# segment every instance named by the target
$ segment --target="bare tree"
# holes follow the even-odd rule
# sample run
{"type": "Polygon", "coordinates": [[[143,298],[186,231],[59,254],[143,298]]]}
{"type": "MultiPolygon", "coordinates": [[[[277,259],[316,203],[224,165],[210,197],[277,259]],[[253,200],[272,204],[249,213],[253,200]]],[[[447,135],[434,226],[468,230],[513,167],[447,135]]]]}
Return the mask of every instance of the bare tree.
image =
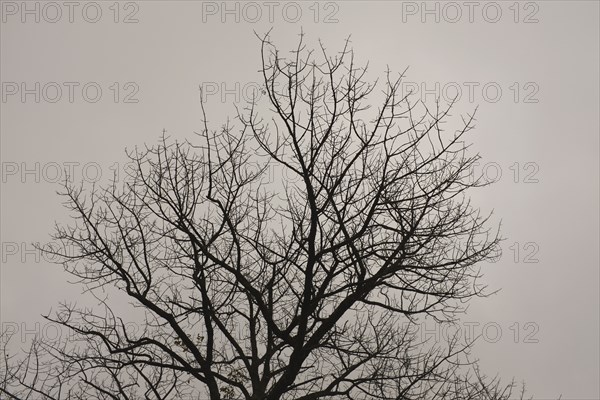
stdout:
{"type": "Polygon", "coordinates": [[[47,319],[70,329],[77,337],[59,344],[39,342],[19,365],[6,356],[0,392],[12,398],[83,399],[199,399],[508,399],[515,386],[484,377],[467,356],[473,341],[456,337],[442,343],[421,340],[410,327],[424,317],[451,324],[471,296],[484,296],[477,264],[492,257],[500,238],[466,196],[468,190],[486,183],[469,175],[479,156],[470,153],[464,137],[473,127],[474,115],[463,117],[458,129],[444,129],[452,104],[429,108],[400,91],[401,76],[386,71],[382,84],[368,82],[366,67],[357,66],[348,42],[332,57],[322,45],[315,52],[306,49],[301,39],[289,58],[282,57],[266,36],[261,37],[262,79],[271,117],[264,118],[257,100],[238,112],[238,127],[228,124],[211,131],[202,102],[203,125],[195,140],[181,143],[164,136],[159,144],[127,152],[134,165],[123,184],[86,188],[66,182],[62,194],[75,219],[73,225],[57,227],[54,238],[62,247],[43,249],[61,260],[66,270],[102,303],[99,311],[66,304],[47,319]],[[116,311],[114,292],[124,293],[145,319],[134,331],[116,311]]]}

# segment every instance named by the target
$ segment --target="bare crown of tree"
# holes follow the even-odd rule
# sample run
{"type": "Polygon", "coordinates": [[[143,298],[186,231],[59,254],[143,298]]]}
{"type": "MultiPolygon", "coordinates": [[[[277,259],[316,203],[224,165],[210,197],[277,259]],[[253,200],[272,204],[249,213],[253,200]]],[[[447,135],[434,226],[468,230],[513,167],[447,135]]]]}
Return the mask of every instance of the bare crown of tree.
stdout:
{"type": "Polygon", "coordinates": [[[348,41],[334,56],[321,45],[311,52],[301,39],[289,57],[283,57],[267,36],[260,36],[265,112],[256,100],[240,111],[235,122],[212,131],[202,102],[202,128],[192,140],[181,143],[164,136],[159,144],[127,152],[134,165],[124,183],[88,188],[67,181],[62,192],[74,222],[56,227],[53,241],[62,247],[46,248],[87,291],[100,301],[100,309],[90,309],[66,303],[48,319],[70,329],[76,336],[60,343],[35,342],[24,361],[5,356],[0,392],[9,398],[86,399],[366,399],[508,399],[515,387],[481,375],[466,353],[473,343],[455,338],[441,344],[422,340],[409,327],[422,317],[451,324],[469,298],[483,294],[478,263],[492,258],[499,242],[497,231],[469,200],[468,190],[486,183],[469,175],[479,156],[471,153],[464,138],[473,127],[474,115],[450,119],[451,104],[427,106],[400,91],[402,75],[387,71],[381,81],[369,83],[367,67],[357,65],[348,41]],[[144,319],[133,332],[110,296],[114,291],[125,295],[144,319]],[[448,120],[457,120],[459,129],[452,128],[448,120]]]}

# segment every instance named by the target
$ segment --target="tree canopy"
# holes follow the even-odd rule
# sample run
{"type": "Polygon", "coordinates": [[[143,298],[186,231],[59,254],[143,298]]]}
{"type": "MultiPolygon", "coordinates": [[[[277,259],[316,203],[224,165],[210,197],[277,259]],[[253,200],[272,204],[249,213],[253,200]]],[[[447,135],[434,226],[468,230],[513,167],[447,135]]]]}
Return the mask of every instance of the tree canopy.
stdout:
{"type": "Polygon", "coordinates": [[[36,342],[22,362],[5,356],[0,392],[9,398],[84,399],[355,399],[508,399],[516,386],[485,377],[467,355],[473,341],[455,337],[445,342],[421,340],[409,326],[423,317],[451,325],[472,296],[484,296],[479,265],[494,256],[500,239],[497,230],[469,199],[471,190],[486,183],[469,175],[480,156],[471,152],[466,138],[474,125],[474,113],[458,119],[449,115],[453,104],[428,106],[400,91],[403,75],[387,71],[379,81],[369,82],[367,66],[358,65],[348,42],[332,55],[322,44],[315,50],[307,49],[302,38],[289,56],[282,56],[267,35],[259,37],[262,63],[260,71],[268,110],[264,112],[255,100],[239,111],[235,122],[211,129],[203,102],[201,131],[183,143],[164,136],[158,144],[126,152],[134,165],[124,182],[88,187],[67,181],[61,191],[73,223],[57,226],[53,239],[61,247],[45,247],[102,307],[92,310],[66,302],[49,320],[69,328],[76,336],[60,343],[36,342]],[[113,289],[125,294],[144,316],[144,322],[134,332],[106,293],[113,289]]]}

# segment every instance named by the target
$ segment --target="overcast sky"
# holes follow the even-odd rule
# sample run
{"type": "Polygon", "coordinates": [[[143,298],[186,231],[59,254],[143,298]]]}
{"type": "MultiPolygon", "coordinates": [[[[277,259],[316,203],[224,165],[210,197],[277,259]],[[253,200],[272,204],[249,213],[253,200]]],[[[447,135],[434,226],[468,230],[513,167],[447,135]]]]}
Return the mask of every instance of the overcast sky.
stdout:
{"type": "MultiPolygon", "coordinates": [[[[600,399],[599,336],[599,9],[598,1],[470,2],[353,1],[335,2],[203,2],[199,1],[71,2],[2,1],[1,48],[1,144],[2,178],[1,203],[1,323],[19,329],[23,337],[35,332],[51,336],[51,329],[34,323],[62,299],[78,299],[79,289],[68,284],[61,268],[40,257],[28,243],[47,241],[55,221],[67,222],[68,216],[55,192],[66,167],[77,180],[106,181],[114,171],[123,172],[123,148],[156,141],[164,128],[175,138],[190,138],[200,129],[199,84],[205,87],[209,122],[217,126],[235,114],[234,104],[243,105],[259,80],[259,43],[253,32],[263,33],[272,27],[271,39],[283,51],[292,50],[303,28],[308,46],[316,46],[320,38],[330,51],[340,50],[349,34],[358,62],[369,63],[372,76],[381,76],[387,66],[398,73],[409,67],[403,88],[431,104],[439,96],[443,102],[459,94],[454,118],[478,108],[476,129],[471,138],[484,159],[478,167],[497,183],[474,194],[476,204],[502,221],[503,255],[498,263],[481,266],[490,290],[503,289],[493,297],[474,300],[462,326],[484,336],[474,351],[486,373],[525,381],[534,398],[600,399]]],[[[433,325],[425,328],[425,335],[443,335],[433,325]]]]}

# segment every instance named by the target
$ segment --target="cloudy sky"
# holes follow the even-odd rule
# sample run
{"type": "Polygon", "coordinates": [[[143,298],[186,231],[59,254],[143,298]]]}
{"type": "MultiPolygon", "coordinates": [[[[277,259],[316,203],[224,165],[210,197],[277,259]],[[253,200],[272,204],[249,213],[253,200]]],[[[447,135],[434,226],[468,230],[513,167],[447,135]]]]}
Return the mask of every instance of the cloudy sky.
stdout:
{"type": "MultiPolygon", "coordinates": [[[[499,262],[482,266],[489,289],[503,289],[492,298],[474,300],[461,325],[482,337],[474,352],[486,373],[525,381],[535,399],[600,399],[599,336],[599,3],[595,1],[451,2],[372,1],[226,2],[195,1],[79,2],[2,1],[1,48],[1,163],[2,167],[1,220],[2,254],[0,304],[2,326],[18,330],[24,339],[33,334],[53,335],[52,327],[35,322],[62,299],[78,299],[79,289],[68,284],[63,270],[35,252],[29,243],[47,241],[55,221],[69,221],[56,191],[67,169],[76,180],[103,181],[125,169],[123,148],[156,141],[164,128],[174,138],[189,138],[200,129],[199,84],[205,88],[209,121],[217,126],[235,114],[234,104],[243,105],[259,81],[259,43],[254,34],[271,30],[272,41],[283,51],[292,50],[302,29],[308,46],[317,46],[319,38],[331,52],[339,50],[349,35],[358,62],[369,63],[372,76],[380,76],[387,67],[398,72],[408,69],[403,88],[428,103],[459,97],[454,117],[477,109],[477,127],[471,138],[483,158],[478,170],[497,183],[474,194],[475,203],[502,221],[503,254],[499,262]]],[[[424,335],[444,335],[433,325],[423,327],[424,335]]]]}

